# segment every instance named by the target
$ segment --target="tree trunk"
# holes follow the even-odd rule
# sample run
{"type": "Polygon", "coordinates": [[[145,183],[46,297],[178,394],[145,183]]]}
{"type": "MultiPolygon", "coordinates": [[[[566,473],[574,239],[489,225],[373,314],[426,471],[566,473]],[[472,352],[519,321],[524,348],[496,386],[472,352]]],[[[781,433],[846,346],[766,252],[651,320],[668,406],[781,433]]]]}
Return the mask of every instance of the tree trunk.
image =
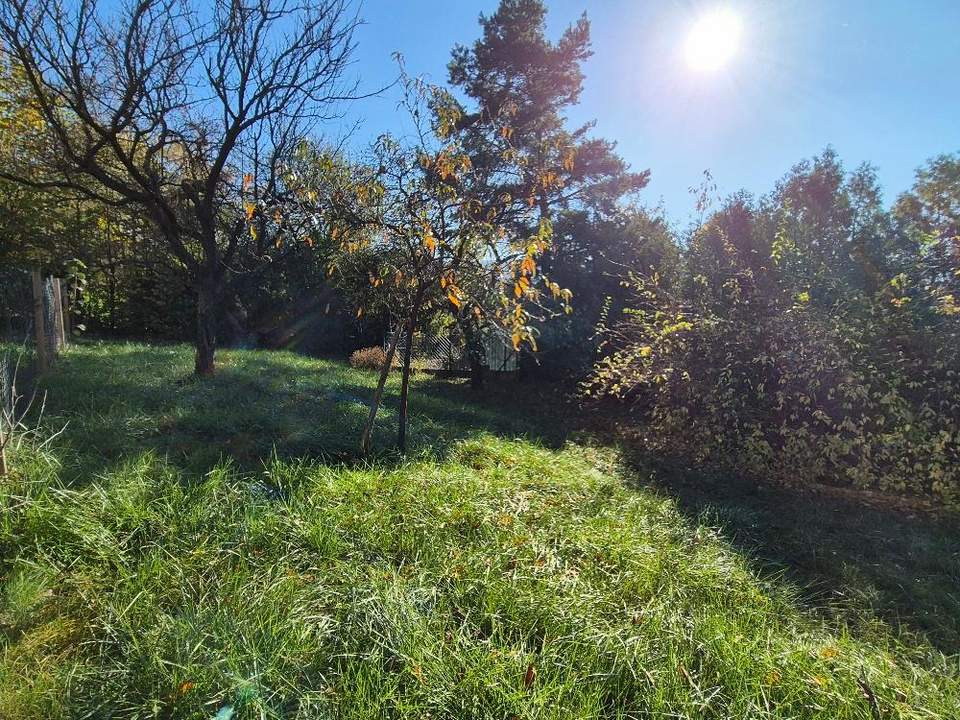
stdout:
{"type": "Polygon", "coordinates": [[[215,274],[205,274],[200,276],[198,283],[195,370],[197,376],[212,376],[215,371],[215,361],[216,339],[221,291],[221,279],[215,274]]]}
{"type": "Polygon", "coordinates": [[[482,388],[484,381],[484,352],[482,340],[479,332],[470,319],[467,319],[463,324],[466,349],[468,358],[471,389],[478,390],[482,388]]]}
{"type": "MultiPolygon", "coordinates": [[[[5,446],[0,446],[0,478],[5,478],[8,474],[8,469],[6,455],[6,450],[5,446]]],[[[3,432],[2,428],[0,428],[0,432],[3,432]]],[[[1,437],[0,441],[2,441],[1,437]]]]}
{"type": "Polygon", "coordinates": [[[409,380],[413,338],[419,314],[419,302],[418,306],[414,307],[407,325],[406,344],[404,352],[400,400],[398,435],[398,449],[402,454],[406,452],[406,438],[408,407],[408,398],[409,380]]]}
{"type": "Polygon", "coordinates": [[[399,331],[394,333],[387,350],[385,361],[381,371],[376,390],[371,401],[369,413],[361,435],[360,447],[362,454],[368,455],[372,446],[372,435],[375,419],[381,402],[384,389],[391,367],[400,335],[399,331]]]}

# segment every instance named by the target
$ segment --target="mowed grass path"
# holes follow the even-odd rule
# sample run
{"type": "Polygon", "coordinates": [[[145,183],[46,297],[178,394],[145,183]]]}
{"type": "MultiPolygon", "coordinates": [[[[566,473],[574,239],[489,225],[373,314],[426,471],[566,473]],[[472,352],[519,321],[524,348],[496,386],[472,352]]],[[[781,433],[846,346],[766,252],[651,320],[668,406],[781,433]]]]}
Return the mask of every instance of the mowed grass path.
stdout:
{"type": "MultiPolygon", "coordinates": [[[[0,489],[0,718],[29,718],[954,718],[960,716],[960,661],[915,638],[897,636],[882,622],[862,620],[854,627],[805,609],[797,591],[781,580],[763,576],[715,530],[687,518],[672,499],[625,482],[611,451],[563,444],[558,414],[539,411],[518,391],[508,405],[421,377],[414,388],[413,425],[417,448],[408,460],[387,453],[366,464],[351,456],[374,375],[284,353],[224,352],[222,373],[209,383],[190,380],[188,348],[92,344],[73,349],[49,380],[51,425],[69,419],[68,431],[48,450],[20,452],[15,476],[0,489]]],[[[385,448],[393,432],[388,413],[377,441],[385,448]]]]}

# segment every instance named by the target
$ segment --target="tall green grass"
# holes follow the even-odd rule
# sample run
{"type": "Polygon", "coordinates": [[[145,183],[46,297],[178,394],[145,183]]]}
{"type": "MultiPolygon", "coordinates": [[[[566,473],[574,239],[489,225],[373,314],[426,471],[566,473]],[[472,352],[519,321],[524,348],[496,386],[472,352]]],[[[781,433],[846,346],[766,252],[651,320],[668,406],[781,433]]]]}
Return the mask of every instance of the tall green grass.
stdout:
{"type": "MultiPolygon", "coordinates": [[[[228,456],[198,472],[200,453],[179,455],[157,437],[132,434],[126,448],[83,427],[85,407],[95,427],[135,411],[131,398],[70,397],[63,387],[53,421],[70,414],[71,441],[59,450],[24,448],[15,459],[17,471],[0,490],[0,718],[10,718],[738,718],[954,718],[960,705],[960,661],[874,619],[855,624],[806,609],[796,590],[779,578],[760,576],[717,530],[692,521],[665,495],[626,485],[611,451],[509,438],[509,426],[451,395],[446,411],[421,422],[421,452],[406,462],[389,455],[370,461],[296,458],[288,445],[262,456],[259,466],[228,456]]],[[[141,389],[139,428],[219,390],[186,383],[166,394],[160,386],[141,389]]],[[[177,442],[202,446],[211,431],[184,428],[169,426],[177,442]]],[[[269,369],[274,359],[253,352],[235,361],[269,369]]],[[[264,402],[253,419],[273,433],[264,402]]],[[[327,381],[354,376],[331,365],[327,381]]],[[[282,358],[274,372],[281,376],[293,359],[282,358]]]]}

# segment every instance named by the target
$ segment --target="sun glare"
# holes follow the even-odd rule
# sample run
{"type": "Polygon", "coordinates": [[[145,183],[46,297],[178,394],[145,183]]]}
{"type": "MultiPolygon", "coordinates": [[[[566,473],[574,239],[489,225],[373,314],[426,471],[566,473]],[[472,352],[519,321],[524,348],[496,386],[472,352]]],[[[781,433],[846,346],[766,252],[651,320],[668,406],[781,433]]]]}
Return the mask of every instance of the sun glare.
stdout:
{"type": "Polygon", "coordinates": [[[728,64],[737,52],[740,42],[742,27],[740,18],[732,9],[721,7],[706,12],[698,18],[689,33],[685,46],[687,63],[691,69],[701,72],[713,72],[721,69],[728,64]]]}

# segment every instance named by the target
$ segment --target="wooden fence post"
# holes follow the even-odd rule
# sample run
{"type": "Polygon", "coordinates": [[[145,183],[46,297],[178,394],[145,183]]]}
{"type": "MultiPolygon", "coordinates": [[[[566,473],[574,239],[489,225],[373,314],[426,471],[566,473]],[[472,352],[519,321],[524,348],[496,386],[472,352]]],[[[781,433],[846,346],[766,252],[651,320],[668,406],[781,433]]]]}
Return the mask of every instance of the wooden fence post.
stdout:
{"type": "Polygon", "coordinates": [[[46,336],[43,289],[43,280],[39,269],[34,269],[32,273],[35,337],[38,366],[40,372],[45,372],[49,365],[49,357],[46,336]]]}

